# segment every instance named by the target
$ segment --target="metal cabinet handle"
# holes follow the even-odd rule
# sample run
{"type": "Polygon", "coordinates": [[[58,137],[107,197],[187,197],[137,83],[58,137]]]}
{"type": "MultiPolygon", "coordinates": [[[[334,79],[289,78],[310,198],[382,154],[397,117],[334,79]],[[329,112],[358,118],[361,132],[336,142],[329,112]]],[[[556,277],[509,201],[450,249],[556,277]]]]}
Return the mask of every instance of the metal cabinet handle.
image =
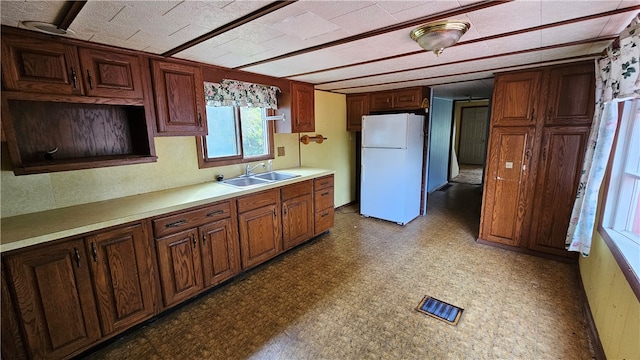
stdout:
{"type": "Polygon", "coordinates": [[[77,267],[80,268],[81,264],[80,260],[81,261],[79,252],[77,248],[78,247],[74,247],[74,254],[75,260],[77,264],[77,267]]]}
{"type": "Polygon", "coordinates": [[[325,196],[329,194],[328,190],[327,192],[321,193],[321,196],[325,196]]]}
{"type": "Polygon", "coordinates": [[[329,215],[329,214],[330,213],[326,212],[322,214],[321,217],[325,217],[329,215]]]}
{"type": "Polygon", "coordinates": [[[202,115],[199,111],[198,116],[199,127],[200,125],[201,127],[203,122],[202,115]]]}
{"type": "Polygon", "coordinates": [[[97,250],[94,242],[92,242],[91,245],[91,249],[92,255],[94,262],[96,262],[98,261],[97,256],[97,250]]]}
{"type": "Polygon", "coordinates": [[[193,248],[195,249],[197,245],[196,238],[195,240],[195,235],[192,234],[192,240],[193,248]]]}
{"type": "Polygon", "coordinates": [[[211,212],[206,215],[208,217],[210,217],[216,215],[223,214],[224,212],[224,210],[217,210],[212,212],[211,212]]]}
{"type": "Polygon", "coordinates": [[[287,210],[289,209],[285,206],[283,206],[283,211],[284,215],[287,215],[287,210]]]}
{"type": "Polygon", "coordinates": [[[71,67],[71,72],[72,78],[73,88],[76,89],[78,88],[77,83],[77,75],[75,70],[74,67],[71,67]]]}
{"type": "Polygon", "coordinates": [[[203,233],[202,238],[203,244],[206,244],[206,235],[204,234],[203,233]]]}
{"type": "Polygon", "coordinates": [[[87,75],[90,89],[93,89],[93,82],[91,74],[89,69],[87,69],[87,75]]]}
{"type": "Polygon", "coordinates": [[[530,119],[532,120],[535,119],[535,108],[532,108],[530,119]]]}
{"type": "Polygon", "coordinates": [[[166,228],[170,228],[177,227],[186,223],[187,223],[187,220],[183,219],[178,221],[170,223],[169,223],[165,225],[166,228]]]}

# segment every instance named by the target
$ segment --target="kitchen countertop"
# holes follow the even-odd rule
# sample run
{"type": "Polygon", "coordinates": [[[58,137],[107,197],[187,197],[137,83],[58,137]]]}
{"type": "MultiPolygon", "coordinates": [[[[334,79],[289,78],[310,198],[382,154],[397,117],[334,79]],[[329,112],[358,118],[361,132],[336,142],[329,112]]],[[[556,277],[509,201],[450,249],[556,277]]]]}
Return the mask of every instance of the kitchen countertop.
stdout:
{"type": "Polygon", "coordinates": [[[211,182],[142,194],[85,204],[16,216],[1,219],[0,253],[60,239],[152,217],[211,203],[281,186],[332,174],[333,170],[300,167],[274,170],[299,175],[294,178],[252,187],[238,188],[215,182],[211,182]]]}

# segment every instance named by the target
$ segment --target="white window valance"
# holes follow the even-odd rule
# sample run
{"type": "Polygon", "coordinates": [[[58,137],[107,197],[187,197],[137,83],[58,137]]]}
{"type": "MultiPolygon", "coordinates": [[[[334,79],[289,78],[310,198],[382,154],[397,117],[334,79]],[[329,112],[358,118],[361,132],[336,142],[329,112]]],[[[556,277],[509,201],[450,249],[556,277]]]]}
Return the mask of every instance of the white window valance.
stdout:
{"type": "Polygon", "coordinates": [[[277,109],[277,98],[276,93],[281,90],[277,87],[233,80],[224,79],[219,83],[205,82],[204,85],[206,103],[210,106],[228,106],[255,107],[277,109]]]}

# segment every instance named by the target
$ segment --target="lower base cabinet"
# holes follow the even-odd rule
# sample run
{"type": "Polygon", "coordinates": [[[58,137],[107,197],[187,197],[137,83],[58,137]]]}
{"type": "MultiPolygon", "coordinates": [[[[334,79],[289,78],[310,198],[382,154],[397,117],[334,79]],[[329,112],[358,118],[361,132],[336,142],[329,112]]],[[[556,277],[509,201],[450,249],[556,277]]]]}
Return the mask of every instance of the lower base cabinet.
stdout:
{"type": "Polygon", "coordinates": [[[281,189],[282,203],[283,241],[283,250],[288,250],[312,238],[314,234],[314,225],[313,204],[312,197],[313,185],[311,180],[302,182],[286,186],[281,189]]]}
{"type": "Polygon", "coordinates": [[[237,198],[238,220],[238,225],[241,254],[241,266],[243,270],[251,268],[272,258],[282,252],[281,224],[280,208],[281,208],[280,189],[273,189],[237,198]]]}
{"type": "Polygon", "coordinates": [[[29,357],[35,359],[57,359],[69,357],[89,347],[103,337],[122,330],[149,318],[155,314],[155,283],[153,279],[153,259],[150,255],[149,239],[144,224],[140,223],[104,231],[90,236],[14,252],[4,257],[8,282],[12,284],[15,296],[15,306],[22,329],[29,357]]]}

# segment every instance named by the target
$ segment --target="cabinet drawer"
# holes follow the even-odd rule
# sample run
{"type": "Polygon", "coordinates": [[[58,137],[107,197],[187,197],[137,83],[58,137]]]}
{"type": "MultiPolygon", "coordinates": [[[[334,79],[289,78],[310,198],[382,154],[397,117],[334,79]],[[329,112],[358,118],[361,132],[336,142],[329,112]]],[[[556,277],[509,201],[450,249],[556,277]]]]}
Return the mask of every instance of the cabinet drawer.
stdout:
{"type": "Polygon", "coordinates": [[[330,207],[315,213],[315,224],[314,235],[317,235],[325,231],[330,229],[334,224],[334,207],[330,207]]]}
{"type": "Polygon", "coordinates": [[[210,222],[229,217],[231,216],[230,211],[230,206],[229,202],[222,202],[207,207],[194,210],[187,211],[153,220],[154,237],[160,237],[204,224],[210,222]]]}
{"type": "Polygon", "coordinates": [[[327,176],[321,177],[314,180],[314,188],[316,191],[322,189],[333,187],[334,187],[334,179],[333,175],[329,175],[327,176]]]}
{"type": "Polygon", "coordinates": [[[313,190],[313,185],[311,180],[297,183],[285,186],[281,189],[281,193],[282,201],[285,201],[302,195],[311,194],[313,190]]]}
{"type": "Polygon", "coordinates": [[[333,208],[334,204],[334,188],[329,188],[327,189],[315,190],[315,212],[318,212],[324,209],[329,208],[333,208]]]}
{"type": "Polygon", "coordinates": [[[237,198],[238,213],[242,213],[251,210],[259,208],[265,206],[279,203],[279,189],[272,189],[274,190],[269,190],[244,196],[237,198]]]}

